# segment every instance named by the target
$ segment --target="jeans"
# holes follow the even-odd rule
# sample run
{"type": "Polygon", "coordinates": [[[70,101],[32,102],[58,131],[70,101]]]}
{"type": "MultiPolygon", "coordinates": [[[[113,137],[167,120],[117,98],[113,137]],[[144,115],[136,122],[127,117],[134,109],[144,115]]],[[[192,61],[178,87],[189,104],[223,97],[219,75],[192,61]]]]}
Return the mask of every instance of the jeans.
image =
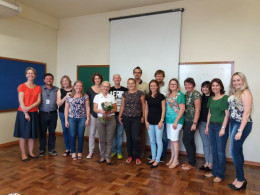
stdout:
{"type": "Polygon", "coordinates": [[[46,151],[46,146],[47,142],[46,137],[47,130],[49,131],[48,142],[48,150],[51,151],[53,150],[55,146],[56,138],[55,132],[57,124],[57,111],[51,112],[44,112],[40,111],[39,113],[40,123],[40,140],[39,138],[40,144],[40,150],[42,150],[46,151]]]}
{"type": "Polygon", "coordinates": [[[116,124],[116,130],[113,141],[113,153],[117,153],[117,155],[122,155],[122,151],[123,135],[123,129],[124,129],[122,124],[120,123],[118,119],[118,115],[115,116],[116,124]]]}
{"type": "Polygon", "coordinates": [[[211,163],[211,164],[213,163],[212,154],[212,148],[211,148],[209,135],[206,135],[205,132],[206,126],[206,122],[200,122],[198,127],[200,135],[202,140],[203,146],[204,155],[206,163],[211,163]]]}
{"type": "Polygon", "coordinates": [[[248,135],[251,133],[252,127],[252,122],[248,122],[243,130],[242,135],[240,140],[235,140],[235,136],[238,131],[237,130],[239,129],[241,122],[238,122],[232,119],[231,119],[229,123],[230,144],[230,153],[232,157],[233,162],[235,166],[236,172],[236,177],[238,181],[242,182],[245,180],[244,175],[244,171],[243,167],[244,163],[243,146],[243,144],[248,135]]]}
{"type": "Polygon", "coordinates": [[[66,128],[65,125],[65,117],[63,112],[59,112],[59,117],[60,119],[63,132],[63,136],[65,147],[66,150],[70,150],[70,145],[69,138],[70,140],[69,135],[69,128],[66,128]]]}
{"type": "Polygon", "coordinates": [[[149,135],[151,147],[152,155],[152,159],[155,159],[156,162],[160,162],[160,159],[162,154],[163,146],[162,139],[163,135],[163,131],[164,127],[161,129],[158,128],[158,125],[149,125],[148,135],[149,135]]]}
{"type": "Polygon", "coordinates": [[[183,143],[185,147],[187,154],[188,159],[188,163],[192,166],[195,166],[196,160],[196,147],[194,139],[194,136],[196,131],[191,131],[191,127],[193,123],[194,122],[184,122],[183,131],[183,143]]]}
{"type": "Polygon", "coordinates": [[[84,141],[85,125],[86,118],[73,118],[69,117],[68,119],[69,125],[69,129],[70,143],[71,153],[75,153],[76,151],[76,134],[78,137],[78,153],[82,153],[84,141]]]}
{"type": "Polygon", "coordinates": [[[135,153],[135,156],[136,158],[140,158],[140,136],[141,122],[141,118],[139,117],[123,117],[123,125],[126,133],[127,141],[127,147],[128,157],[133,157],[135,153]]]}
{"type": "Polygon", "coordinates": [[[221,131],[222,124],[218,125],[219,124],[210,124],[209,126],[209,130],[210,142],[212,149],[213,162],[213,166],[212,175],[213,175],[222,179],[224,179],[225,174],[226,162],[226,155],[225,153],[226,145],[229,133],[228,130],[228,125],[227,127],[224,135],[220,137],[219,135],[220,129],[221,131]]]}
{"type": "Polygon", "coordinates": [[[101,158],[103,158],[107,160],[109,160],[112,158],[112,154],[113,138],[115,133],[115,129],[116,125],[115,118],[114,116],[109,116],[106,122],[104,122],[100,120],[102,118],[98,117],[97,122],[96,124],[99,136],[99,145],[101,158]]]}

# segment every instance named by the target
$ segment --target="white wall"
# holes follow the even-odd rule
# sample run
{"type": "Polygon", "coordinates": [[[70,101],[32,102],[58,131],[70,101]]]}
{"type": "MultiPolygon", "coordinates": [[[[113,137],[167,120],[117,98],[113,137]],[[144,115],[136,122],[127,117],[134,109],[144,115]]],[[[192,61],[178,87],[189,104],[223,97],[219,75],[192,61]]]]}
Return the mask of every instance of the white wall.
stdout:
{"type": "MultiPolygon", "coordinates": [[[[47,63],[46,71],[52,72],[55,76],[57,73],[57,68],[56,64],[57,54],[57,36],[58,20],[45,14],[32,9],[25,6],[23,6],[23,12],[19,16],[15,16],[6,18],[0,18],[0,56],[27,60],[43,62],[47,63]]],[[[0,144],[17,140],[13,136],[13,132],[16,114],[16,112],[6,112],[4,113],[0,113],[0,131],[1,129],[0,138],[0,144]]],[[[8,95],[2,91],[0,95],[8,95]]],[[[25,74],[22,71],[21,74],[25,74]]],[[[12,75],[9,76],[12,78],[12,75]]]]}
{"type": "MultiPolygon", "coordinates": [[[[242,0],[199,0],[195,1],[191,0],[184,0],[175,2],[157,5],[100,14],[91,15],[61,20],[58,34],[57,57],[57,78],[61,78],[62,75],[68,74],[74,82],[76,79],[76,65],[96,65],[109,64],[109,41],[110,25],[108,19],[114,17],[178,8],[184,8],[182,23],[180,62],[226,61],[235,61],[235,71],[239,71],[243,72],[247,75],[249,84],[253,93],[254,99],[254,109],[253,113],[254,125],[253,130],[246,142],[244,146],[245,159],[251,161],[260,162],[260,144],[258,140],[260,124],[257,120],[260,116],[260,111],[256,108],[260,108],[260,99],[256,98],[260,95],[259,87],[260,83],[254,81],[258,76],[260,69],[258,65],[260,60],[260,40],[259,36],[260,32],[260,1],[256,0],[250,0],[246,1],[242,0]]],[[[197,152],[202,153],[202,149],[199,137],[197,137],[198,148],[197,152]]]]}

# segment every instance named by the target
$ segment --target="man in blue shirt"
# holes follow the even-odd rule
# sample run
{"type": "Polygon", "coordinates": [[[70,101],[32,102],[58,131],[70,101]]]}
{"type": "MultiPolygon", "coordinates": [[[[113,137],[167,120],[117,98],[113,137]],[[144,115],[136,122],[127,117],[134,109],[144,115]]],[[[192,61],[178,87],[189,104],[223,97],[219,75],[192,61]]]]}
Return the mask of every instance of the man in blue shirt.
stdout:
{"type": "Polygon", "coordinates": [[[48,150],[51,155],[56,156],[57,152],[54,150],[56,138],[55,133],[56,128],[57,124],[57,107],[58,109],[56,102],[58,87],[54,86],[53,85],[54,78],[52,74],[47,72],[44,76],[44,81],[45,85],[41,86],[42,93],[41,94],[41,103],[39,107],[40,129],[40,156],[44,156],[46,152],[46,142],[47,144],[46,136],[47,130],[49,131],[48,144],[48,150]]]}

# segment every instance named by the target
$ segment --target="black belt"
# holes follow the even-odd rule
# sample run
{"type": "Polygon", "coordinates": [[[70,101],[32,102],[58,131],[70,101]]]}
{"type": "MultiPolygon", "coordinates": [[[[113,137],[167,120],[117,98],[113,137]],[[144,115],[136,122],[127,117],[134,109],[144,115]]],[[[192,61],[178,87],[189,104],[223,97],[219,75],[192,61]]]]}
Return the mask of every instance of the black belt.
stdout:
{"type": "Polygon", "coordinates": [[[53,110],[55,111],[43,112],[45,111],[39,111],[43,113],[49,113],[47,114],[53,113],[57,113],[57,110],[53,110]]]}
{"type": "Polygon", "coordinates": [[[222,123],[218,122],[210,122],[211,125],[222,125],[222,123]]]}

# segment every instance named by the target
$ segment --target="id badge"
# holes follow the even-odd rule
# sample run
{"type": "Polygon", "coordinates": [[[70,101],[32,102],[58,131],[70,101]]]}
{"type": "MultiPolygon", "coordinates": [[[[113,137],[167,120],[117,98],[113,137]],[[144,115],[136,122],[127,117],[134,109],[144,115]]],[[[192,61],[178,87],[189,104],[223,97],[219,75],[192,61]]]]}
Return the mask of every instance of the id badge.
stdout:
{"type": "Polygon", "coordinates": [[[50,104],[50,100],[48,99],[46,99],[46,104],[50,104]]]}

